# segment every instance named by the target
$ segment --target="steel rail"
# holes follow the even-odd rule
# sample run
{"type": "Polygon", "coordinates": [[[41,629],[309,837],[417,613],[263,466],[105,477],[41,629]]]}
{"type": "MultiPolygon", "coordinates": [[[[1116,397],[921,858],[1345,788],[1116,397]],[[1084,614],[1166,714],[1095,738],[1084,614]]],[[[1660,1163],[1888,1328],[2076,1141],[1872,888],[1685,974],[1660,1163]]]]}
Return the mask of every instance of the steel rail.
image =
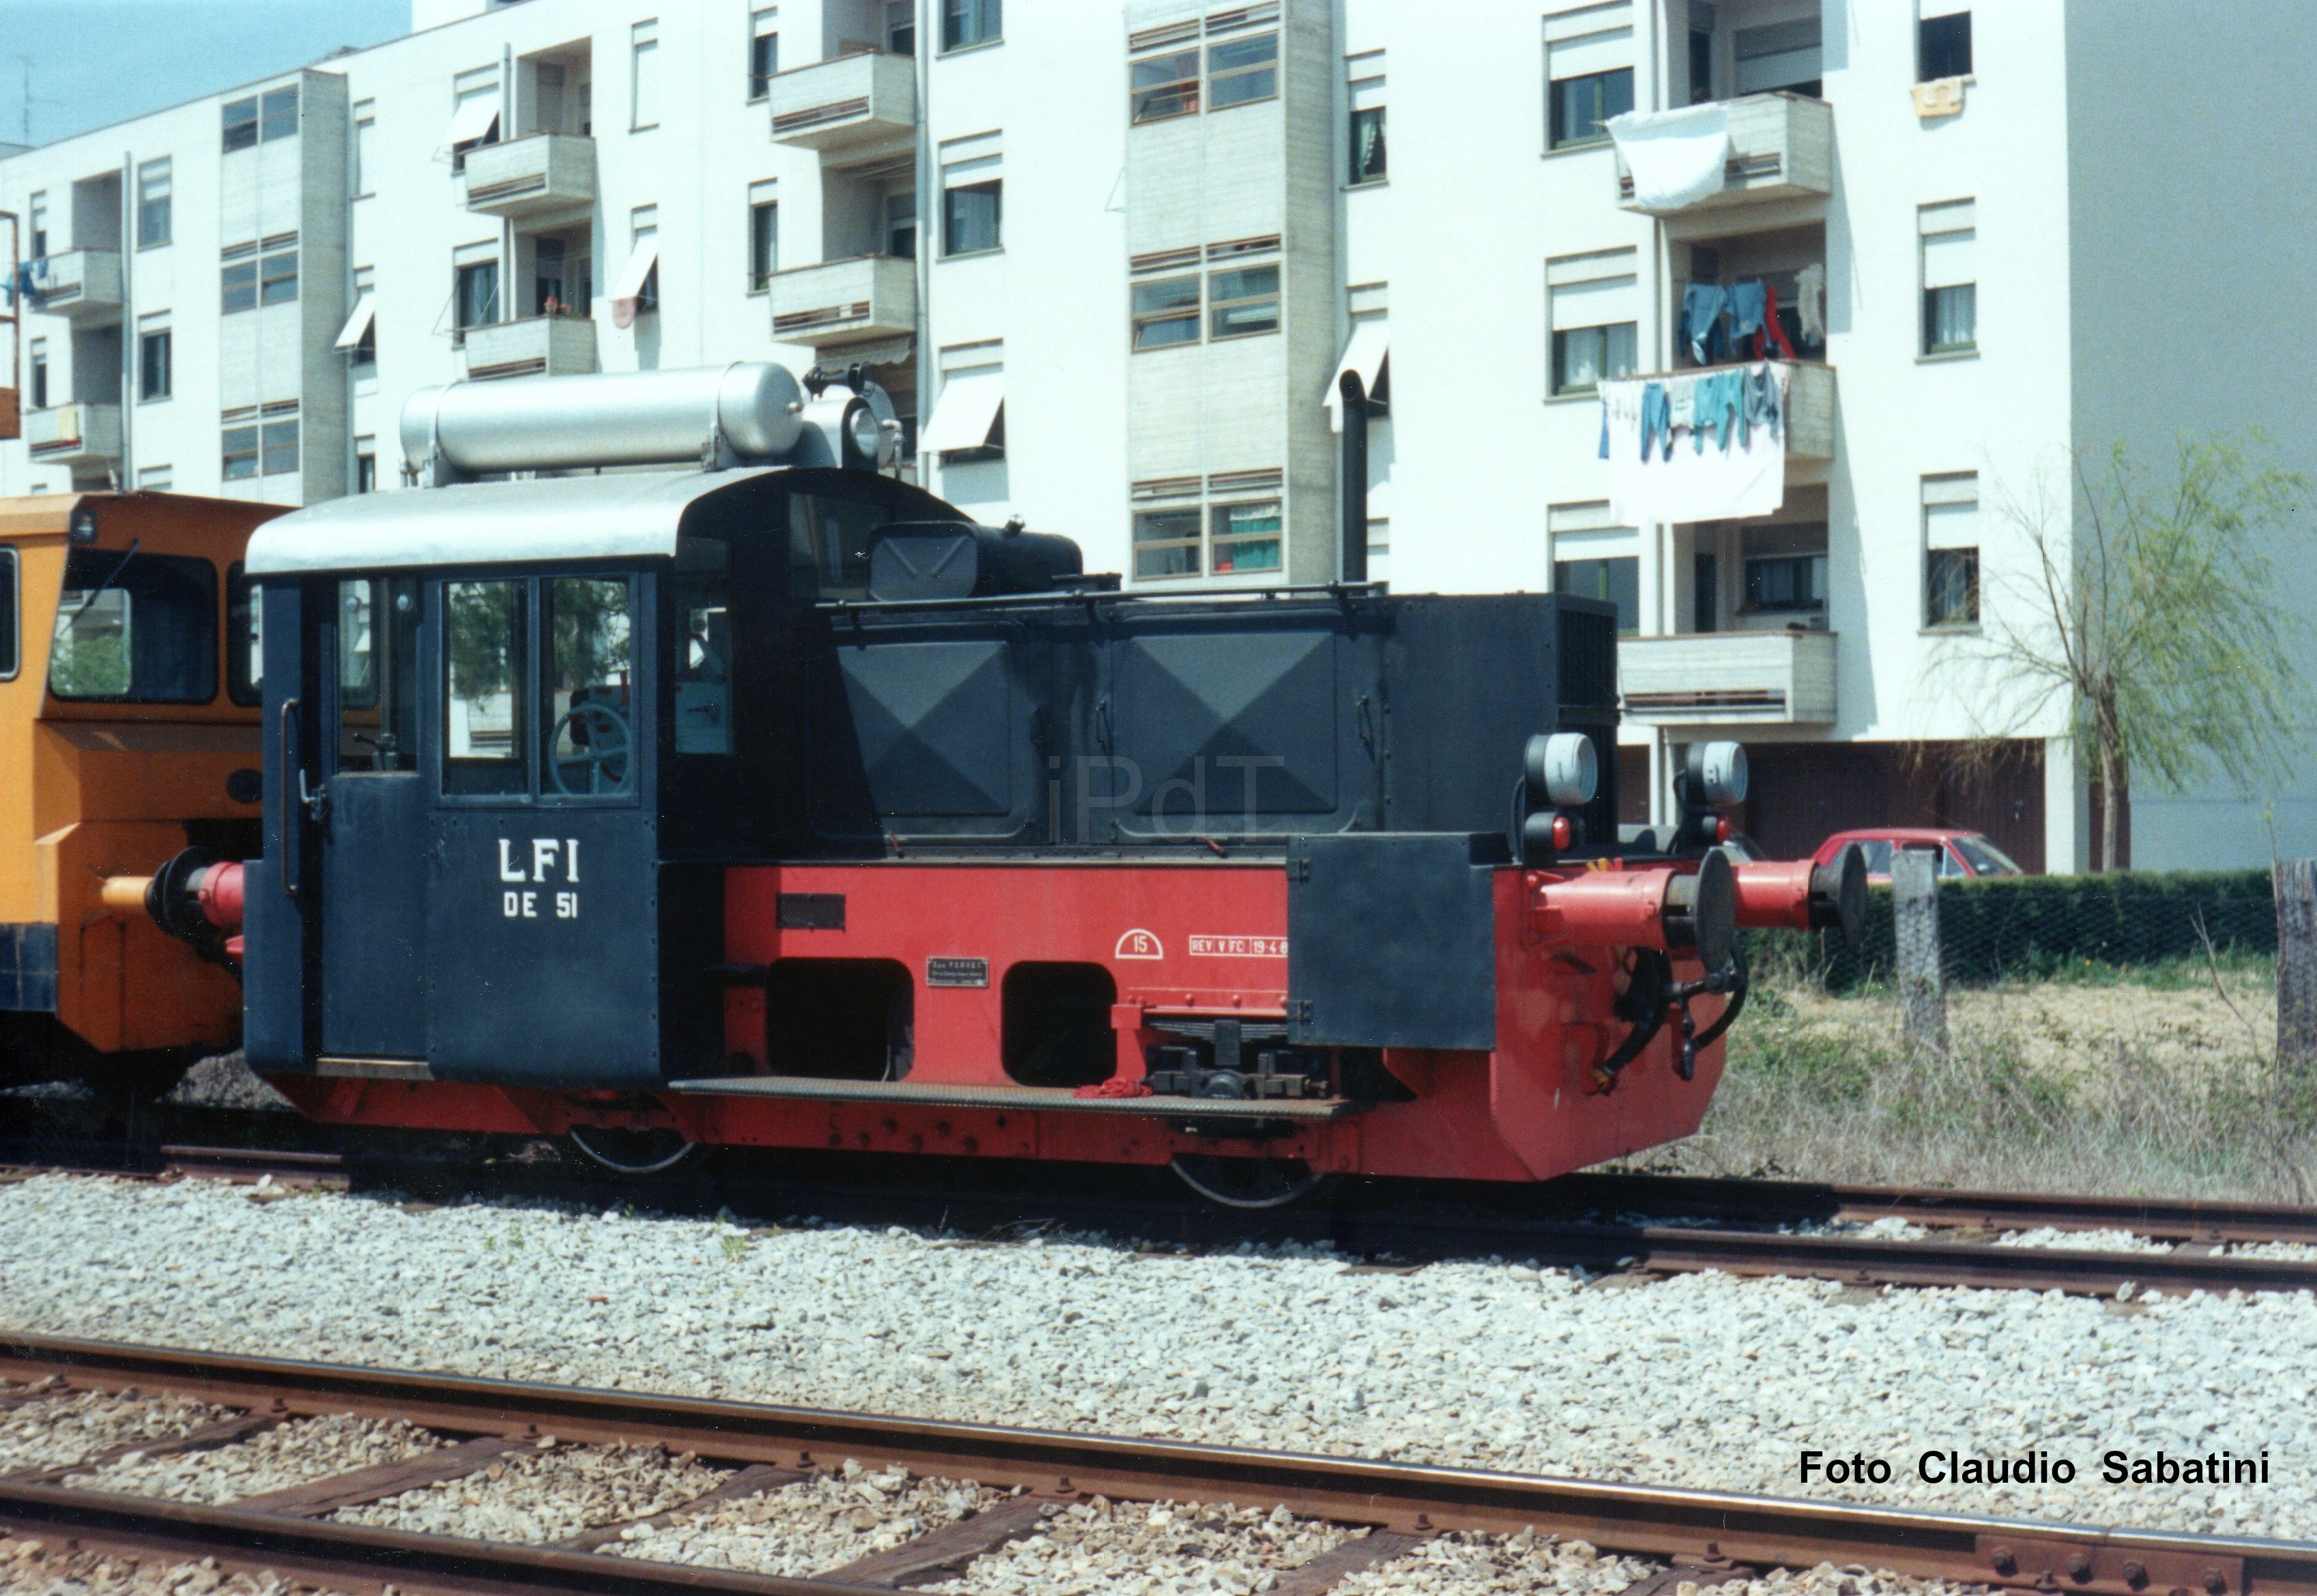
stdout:
{"type": "Polygon", "coordinates": [[[1752,1222],[1905,1219],[1928,1225],[2002,1230],[2055,1229],[2116,1229],[2157,1238],[2213,1242],[2317,1242],[2317,1208],[2251,1202],[1897,1187],[1634,1173],[1580,1173],[1561,1178],[1552,1188],[1573,1202],[1595,1207],[1654,1215],[1752,1222]]]}
{"type": "MultiPolygon", "coordinates": [[[[0,1335],[0,1373],[103,1389],[163,1389],[238,1407],[394,1417],[450,1433],[550,1433],[559,1440],[653,1444],[720,1462],[810,1466],[848,1458],[1053,1495],[1283,1505],[1300,1516],[1416,1533],[1458,1529],[1514,1534],[1526,1528],[1586,1540],[1606,1551],[1722,1565],[1798,1567],[1856,1564],[1923,1577],[2100,1596],[2317,1596],[2317,1545],[2023,1520],[1216,1446],[499,1381],[22,1335],[0,1335]]],[[[62,1527],[67,1511],[128,1513],[120,1498],[0,1484],[0,1523],[62,1527]]],[[[316,1525],[277,1526],[267,1517],[168,1504],[173,1522],[221,1541],[264,1528],[293,1550],[316,1525]]],[[[727,1589],[711,1574],[693,1570],[700,1589],[727,1589]]]]}
{"type": "MultiPolygon", "coordinates": [[[[788,1210],[801,1206],[837,1218],[992,1227],[1036,1218],[1082,1229],[1203,1244],[1293,1241],[1330,1243],[1351,1253],[1418,1260],[1495,1255],[1597,1271],[1704,1272],[1826,1278],[1848,1284],[2019,1289],[2113,1296],[2128,1286],[2172,1293],[2317,1291],[2317,1261],[2213,1252],[2206,1243],[2277,1241],[2317,1245],[2317,1210],[2264,1205],[1586,1173],[1513,1193],[1425,1190],[1430,1202],[1381,1204],[1364,1197],[1249,1215],[1221,1213],[1146,1197],[1081,1189],[1067,1196],[1034,1183],[1000,1193],[934,1182],[896,1188],[747,1179],[624,1184],[501,1169],[485,1179],[487,1186],[583,1201],[646,1198],[675,1208],[788,1210]],[[2119,1228],[2188,1243],[2168,1252],[1990,1245],[1976,1242],[1729,1228],[1896,1216],[1942,1229],[2119,1228]],[[1651,1223],[1642,1218],[1579,1219],[1566,1214],[1586,1208],[1623,1215],[1650,1213],[1711,1223],[1651,1223]]],[[[271,1173],[277,1186],[342,1185],[363,1173],[389,1178],[443,1176],[478,1190],[473,1164],[273,1150],[162,1146],[163,1173],[248,1180],[271,1173]]]]}
{"type": "Polygon", "coordinates": [[[62,1487],[13,1484],[0,1479],[0,1532],[49,1542],[61,1537],[71,1549],[170,1565],[212,1559],[229,1571],[292,1577],[327,1589],[391,1587],[416,1596],[497,1596],[515,1591],[547,1596],[695,1596],[703,1592],[736,1596],[892,1596],[890,1589],[815,1579],[787,1578],[516,1544],[478,1541],[62,1487]]]}

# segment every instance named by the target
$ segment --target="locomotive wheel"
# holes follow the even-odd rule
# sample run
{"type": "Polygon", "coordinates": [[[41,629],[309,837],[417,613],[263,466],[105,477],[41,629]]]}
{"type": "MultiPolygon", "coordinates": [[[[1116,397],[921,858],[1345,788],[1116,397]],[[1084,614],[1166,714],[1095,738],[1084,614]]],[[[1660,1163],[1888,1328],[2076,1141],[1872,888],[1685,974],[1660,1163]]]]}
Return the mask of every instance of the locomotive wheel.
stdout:
{"type": "Polygon", "coordinates": [[[1266,1156],[1247,1157],[1178,1154],[1170,1161],[1170,1169],[1185,1184],[1208,1202],[1232,1209],[1255,1210],[1282,1207],[1309,1196],[1327,1179],[1301,1160],[1275,1160],[1266,1156]]]}
{"type": "Polygon", "coordinates": [[[701,1145],[689,1141],[676,1131],[660,1128],[641,1131],[574,1125],[568,1133],[568,1143],[591,1165],[623,1177],[639,1178],[666,1173],[692,1159],[702,1151],[701,1145]]]}

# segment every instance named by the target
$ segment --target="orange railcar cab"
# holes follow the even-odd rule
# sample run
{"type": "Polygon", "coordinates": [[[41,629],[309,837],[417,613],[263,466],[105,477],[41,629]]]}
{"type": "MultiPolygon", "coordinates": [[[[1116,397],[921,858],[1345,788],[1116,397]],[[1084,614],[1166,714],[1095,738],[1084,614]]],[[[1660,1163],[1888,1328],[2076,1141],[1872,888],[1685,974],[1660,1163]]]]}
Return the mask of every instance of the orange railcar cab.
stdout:
{"type": "Polygon", "coordinates": [[[0,499],[0,1085],[66,1078],[133,1092],[164,1089],[195,1058],[237,1045],[242,994],[222,943],[201,947],[168,935],[107,881],[141,881],[174,856],[243,858],[257,852],[260,700],[240,563],[251,531],[280,508],[161,493],[85,493],[0,499]]]}

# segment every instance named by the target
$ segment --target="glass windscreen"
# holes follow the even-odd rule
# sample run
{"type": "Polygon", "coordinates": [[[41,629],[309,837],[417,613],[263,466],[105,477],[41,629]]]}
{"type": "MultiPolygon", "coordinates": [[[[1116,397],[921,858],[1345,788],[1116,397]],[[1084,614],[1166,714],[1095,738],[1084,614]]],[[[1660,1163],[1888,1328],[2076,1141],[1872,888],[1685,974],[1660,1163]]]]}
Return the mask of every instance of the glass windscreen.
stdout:
{"type": "Polygon", "coordinates": [[[730,546],[720,540],[697,537],[680,539],[672,579],[677,624],[675,643],[675,749],[678,754],[727,754],[732,751],[731,691],[736,642],[730,614],[730,546]]]}
{"type": "Polygon", "coordinates": [[[542,794],[555,796],[608,796],[632,792],[635,776],[632,632],[630,585],[623,578],[557,578],[541,584],[546,598],[550,673],[542,704],[546,766],[542,794]]]}
{"type": "Polygon", "coordinates": [[[76,550],[69,557],[58,609],[49,659],[49,691],[60,699],[163,704],[208,703],[217,690],[217,573],[205,559],[145,554],[133,545],[128,551],[76,550]]]}
{"type": "Polygon", "coordinates": [[[443,792],[455,794],[516,794],[528,793],[527,749],[521,704],[524,676],[523,641],[525,627],[523,582],[509,580],[452,582],[444,585],[444,707],[443,792]]]}

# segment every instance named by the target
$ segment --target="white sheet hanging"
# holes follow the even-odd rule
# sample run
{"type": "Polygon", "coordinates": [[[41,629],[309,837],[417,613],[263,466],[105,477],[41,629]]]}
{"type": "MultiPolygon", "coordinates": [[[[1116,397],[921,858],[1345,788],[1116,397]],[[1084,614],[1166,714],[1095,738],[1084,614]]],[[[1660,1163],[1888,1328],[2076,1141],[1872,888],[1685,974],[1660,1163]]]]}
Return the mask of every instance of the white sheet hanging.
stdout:
{"type": "Polygon", "coordinates": [[[1686,408],[1677,400],[1694,400],[1695,386],[1713,372],[1603,382],[1600,390],[1609,444],[1610,516],[1617,524],[1679,523],[1759,516],[1783,507],[1792,367],[1777,363],[1767,363],[1778,386],[1778,426],[1754,424],[1740,441],[1740,427],[1732,420],[1724,447],[1718,426],[1708,432],[1700,448],[1696,433],[1686,427],[1674,434],[1669,456],[1662,442],[1655,440],[1645,456],[1642,447],[1641,422],[1644,390],[1652,384],[1661,385],[1677,414],[1686,408]]]}
{"type": "Polygon", "coordinates": [[[1727,106],[1715,103],[1651,113],[1624,112],[1605,122],[1632,177],[1636,205],[1648,211],[1675,210],[1695,204],[1723,190],[1730,142],[1727,106]]]}

